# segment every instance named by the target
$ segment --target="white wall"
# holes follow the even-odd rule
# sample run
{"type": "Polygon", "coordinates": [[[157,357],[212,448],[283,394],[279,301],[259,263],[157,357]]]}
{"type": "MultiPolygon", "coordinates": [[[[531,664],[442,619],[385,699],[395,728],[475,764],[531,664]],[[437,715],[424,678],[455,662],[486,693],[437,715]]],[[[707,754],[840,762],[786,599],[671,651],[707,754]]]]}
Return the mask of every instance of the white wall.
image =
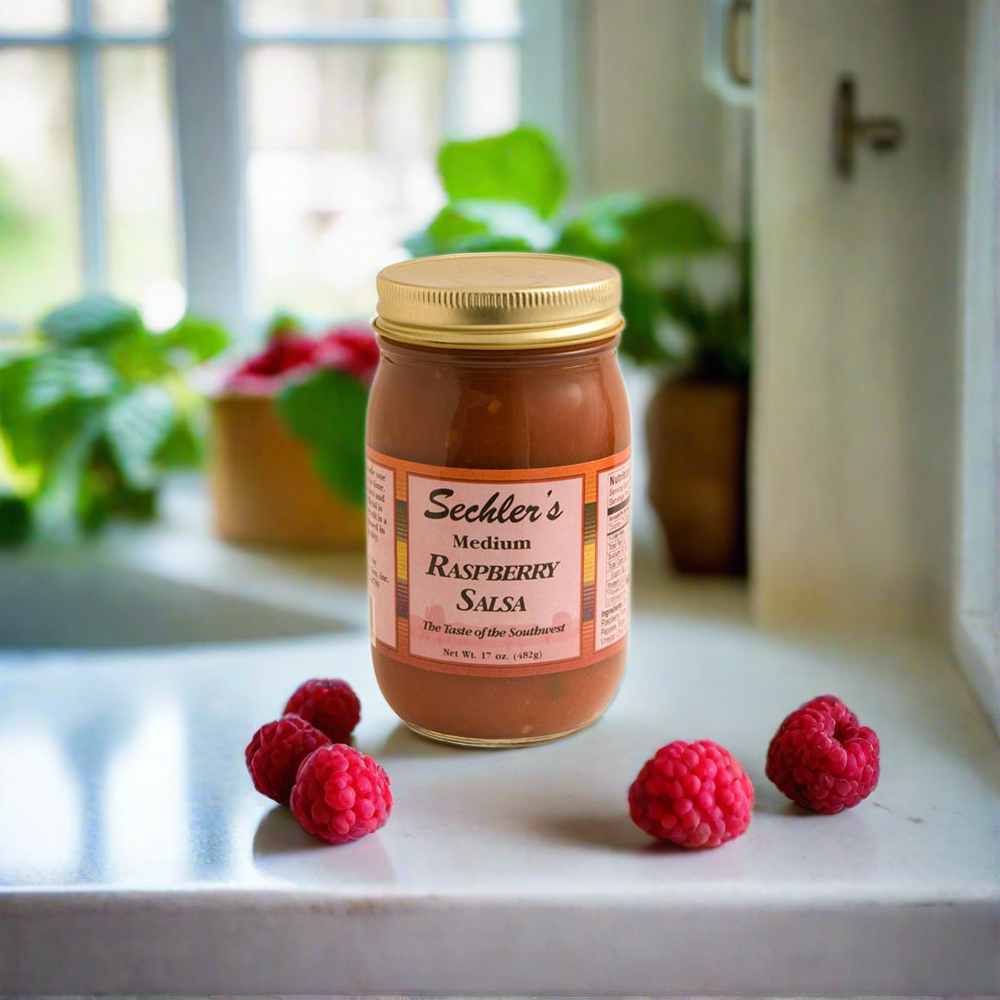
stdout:
{"type": "MultiPolygon", "coordinates": [[[[753,560],[756,609],[764,621],[941,626],[947,617],[951,587],[957,355],[964,0],[922,0],[918,17],[912,0],[756,0],[766,28],[758,55],[762,109],[754,126],[754,205],[759,272],[753,453],[753,560]],[[879,160],[862,151],[857,179],[849,184],[835,181],[830,170],[830,109],[835,81],[842,70],[858,74],[862,111],[897,114],[908,132],[902,149],[879,160]]],[[[583,121],[587,136],[586,190],[686,194],[703,200],[735,228],[741,219],[746,112],[726,107],[702,84],[703,0],[580,0],[585,39],[583,121]]],[[[643,449],[641,420],[652,379],[647,373],[629,379],[636,424],[636,450],[643,449]]],[[[652,530],[648,511],[636,504],[640,545],[652,530]]],[[[636,498],[646,489],[640,465],[636,498]]]]}
{"type": "Polygon", "coordinates": [[[587,134],[587,180],[591,191],[636,190],[652,194],[675,194],[695,197],[717,212],[733,227],[741,224],[743,152],[740,137],[747,113],[724,104],[703,82],[703,62],[705,6],[701,0],[591,0],[586,6],[585,55],[582,70],[585,85],[583,127],[587,134]]]}
{"type": "Polygon", "coordinates": [[[802,3],[762,0],[761,111],[756,126],[755,234],[757,273],[751,552],[756,609],[765,621],[941,626],[949,610],[955,421],[964,31],[964,4],[958,0],[811,0],[802,3]],[[857,74],[862,112],[897,114],[907,130],[903,147],[880,158],[861,150],[856,177],[848,182],[833,177],[830,164],[830,109],[836,78],[845,70],[857,74]]]}

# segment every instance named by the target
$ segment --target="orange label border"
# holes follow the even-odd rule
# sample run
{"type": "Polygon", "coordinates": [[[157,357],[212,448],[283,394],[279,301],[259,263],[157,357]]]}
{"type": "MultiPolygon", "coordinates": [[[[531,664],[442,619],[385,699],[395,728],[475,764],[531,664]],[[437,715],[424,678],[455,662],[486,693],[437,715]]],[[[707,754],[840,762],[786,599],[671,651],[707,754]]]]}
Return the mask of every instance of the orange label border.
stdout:
{"type": "MultiPolygon", "coordinates": [[[[538,664],[528,663],[498,665],[443,662],[413,654],[409,647],[410,612],[409,603],[409,525],[396,525],[396,554],[395,567],[397,591],[406,587],[406,617],[396,617],[396,649],[373,637],[374,648],[395,660],[417,668],[445,674],[485,677],[524,677],[564,672],[602,661],[624,649],[627,643],[627,633],[613,643],[597,651],[594,618],[583,620],[585,593],[589,584],[592,591],[596,584],[596,523],[591,540],[586,538],[586,520],[584,516],[581,543],[580,656],[538,664]]],[[[366,452],[368,460],[395,472],[394,519],[398,522],[398,502],[408,503],[408,482],[410,474],[431,478],[461,482],[529,483],[548,480],[583,478],[583,510],[589,502],[597,503],[597,474],[625,463],[631,456],[631,447],[592,462],[567,465],[503,470],[461,468],[432,465],[396,458],[367,447],[366,452]]],[[[592,614],[596,599],[591,593],[592,614]]],[[[398,616],[400,605],[398,597],[395,603],[398,616]]]]}

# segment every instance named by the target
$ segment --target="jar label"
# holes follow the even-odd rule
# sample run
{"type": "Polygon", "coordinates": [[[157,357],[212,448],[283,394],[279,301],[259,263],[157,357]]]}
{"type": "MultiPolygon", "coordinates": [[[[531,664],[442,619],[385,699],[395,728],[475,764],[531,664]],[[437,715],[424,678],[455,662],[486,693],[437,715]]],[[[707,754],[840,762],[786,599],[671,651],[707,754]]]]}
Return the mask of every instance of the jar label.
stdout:
{"type": "Polygon", "coordinates": [[[372,644],[401,661],[432,671],[481,676],[521,676],[570,670],[605,658],[625,646],[628,617],[630,542],[630,462],[628,450],[602,460],[571,466],[498,471],[445,468],[399,460],[368,449],[368,527],[369,623],[372,644]]]}

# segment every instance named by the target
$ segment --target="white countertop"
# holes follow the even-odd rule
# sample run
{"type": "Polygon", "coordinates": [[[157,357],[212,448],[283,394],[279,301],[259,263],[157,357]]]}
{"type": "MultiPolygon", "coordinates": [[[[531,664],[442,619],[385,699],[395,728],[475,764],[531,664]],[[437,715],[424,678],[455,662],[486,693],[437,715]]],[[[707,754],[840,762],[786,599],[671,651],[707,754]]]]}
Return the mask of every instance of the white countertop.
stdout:
{"type": "MultiPolygon", "coordinates": [[[[940,646],[911,636],[839,637],[766,632],[750,625],[740,589],[730,584],[673,585],[639,559],[627,677],[619,696],[598,726],[561,742],[513,751],[457,750],[422,740],[400,725],[378,694],[369,662],[359,558],[273,560],[153,531],[141,555],[150,571],[313,611],[324,608],[351,627],[337,634],[230,646],[0,656],[0,993],[400,994],[994,993],[1000,989],[997,952],[1000,918],[997,744],[983,714],[940,646]],[[304,834],[287,812],[255,793],[243,766],[243,748],[257,726],[275,716],[300,680],[341,675],[357,688],[364,708],[355,744],[380,760],[391,776],[396,806],[385,829],[349,846],[328,847],[304,834]],[[656,846],[628,821],[625,792],[644,760],[665,741],[715,738],[737,754],[754,780],[758,803],[748,834],[721,849],[694,853],[656,846]],[[765,746],[784,714],[811,696],[836,692],[882,737],[882,782],[867,803],[834,818],[806,815],[785,801],[762,775],[765,746]]],[[[138,550],[128,541],[108,546],[108,572],[138,550]]]]}

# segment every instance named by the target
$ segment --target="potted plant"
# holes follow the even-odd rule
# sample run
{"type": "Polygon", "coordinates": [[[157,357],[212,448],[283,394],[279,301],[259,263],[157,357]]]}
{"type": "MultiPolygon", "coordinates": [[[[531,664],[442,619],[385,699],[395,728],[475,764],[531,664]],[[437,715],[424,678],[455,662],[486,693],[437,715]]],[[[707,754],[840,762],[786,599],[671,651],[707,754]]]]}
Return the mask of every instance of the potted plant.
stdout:
{"type": "Polygon", "coordinates": [[[188,315],[165,332],[148,329],[137,310],[108,296],[92,296],[48,314],[18,342],[0,354],[0,544],[16,544],[35,534],[60,537],[95,531],[114,518],[149,518],[155,513],[158,490],[170,470],[195,466],[200,458],[200,398],[186,381],[188,371],[219,353],[227,343],[226,331],[214,323],[188,315]]]}
{"type": "Polygon", "coordinates": [[[750,308],[746,253],[745,249],[710,262],[717,271],[714,277],[700,276],[695,264],[684,279],[663,290],[663,303],[675,328],[676,346],[671,348],[673,358],[650,401],[646,417],[646,437],[650,460],[649,497],[663,528],[674,567],[682,572],[743,574],[746,570],[746,451],[749,378],[750,308]]]}
{"type": "Polygon", "coordinates": [[[522,126],[500,137],[444,143],[438,154],[438,169],[448,202],[426,228],[406,243],[414,255],[486,251],[516,251],[565,253],[602,259],[617,266],[623,277],[622,309],[627,323],[620,351],[638,364],[660,368],[664,375],[647,413],[647,439],[650,456],[650,498],[664,528],[674,567],[683,572],[742,572],[745,567],[745,469],[750,303],[746,247],[730,239],[710,213],[691,199],[614,194],[598,198],[573,211],[564,209],[568,170],[546,133],[522,126]]]}
{"type": "Polygon", "coordinates": [[[380,357],[372,332],[358,326],[340,327],[314,338],[287,316],[273,322],[263,351],[243,363],[227,377],[223,390],[211,400],[210,481],[215,530],[220,537],[236,542],[265,545],[354,549],[365,546],[364,424],[368,390],[380,357]]]}

